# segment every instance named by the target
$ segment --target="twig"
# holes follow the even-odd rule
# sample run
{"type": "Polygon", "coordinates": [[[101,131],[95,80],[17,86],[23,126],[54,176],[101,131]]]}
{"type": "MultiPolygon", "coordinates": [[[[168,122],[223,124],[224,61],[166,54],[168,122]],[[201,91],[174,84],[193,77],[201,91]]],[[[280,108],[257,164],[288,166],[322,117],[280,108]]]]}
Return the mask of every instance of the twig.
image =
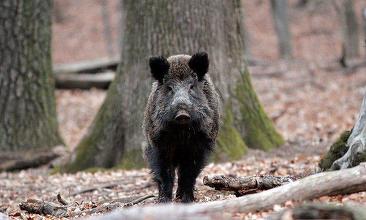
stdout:
{"type": "Polygon", "coordinates": [[[117,186],[122,183],[118,182],[120,183],[112,183],[96,186],[85,188],[70,194],[70,196],[74,196],[76,195],[85,193],[94,191],[99,189],[108,188],[112,188],[117,186]]]}
{"type": "Polygon", "coordinates": [[[139,198],[127,203],[127,204],[124,205],[124,207],[129,207],[137,204],[145,200],[150,198],[154,198],[155,196],[152,194],[144,196],[143,196],[139,198]]]}
{"type": "Polygon", "coordinates": [[[58,202],[62,204],[63,205],[67,206],[69,203],[63,198],[62,197],[60,193],[59,194],[58,192],[57,197],[58,202]]]}

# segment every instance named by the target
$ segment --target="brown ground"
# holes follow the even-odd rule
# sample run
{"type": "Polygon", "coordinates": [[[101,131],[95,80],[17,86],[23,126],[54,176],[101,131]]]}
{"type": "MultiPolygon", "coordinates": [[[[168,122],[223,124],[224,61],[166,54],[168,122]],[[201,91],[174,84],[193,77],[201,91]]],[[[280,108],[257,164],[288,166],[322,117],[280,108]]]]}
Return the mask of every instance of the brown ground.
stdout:
{"type": "MultiPolygon", "coordinates": [[[[305,11],[295,8],[296,1],[290,0],[292,8],[290,12],[296,60],[288,64],[277,61],[276,41],[269,13],[269,1],[245,1],[247,17],[247,25],[252,41],[251,46],[253,57],[270,62],[268,69],[282,70],[280,74],[268,75],[263,76],[261,70],[256,67],[251,67],[254,86],[268,114],[275,122],[277,128],[287,141],[286,145],[269,153],[252,150],[241,161],[218,164],[208,164],[198,180],[196,195],[199,202],[225,199],[235,197],[227,193],[221,193],[202,185],[202,176],[209,174],[253,175],[273,173],[277,175],[303,175],[314,170],[320,157],[343,130],[351,128],[355,120],[363,95],[366,91],[366,67],[347,72],[343,70],[327,71],[318,66],[332,65],[339,56],[341,36],[339,25],[334,9],[325,1],[319,6],[310,5],[305,11]]],[[[129,171],[117,170],[92,173],[82,172],[75,174],[64,174],[48,175],[49,170],[44,168],[16,173],[0,173],[0,212],[6,213],[15,218],[39,219],[40,215],[31,215],[19,211],[18,203],[29,198],[36,198],[48,201],[54,201],[58,191],[73,204],[71,209],[80,211],[80,215],[91,207],[99,206],[103,203],[118,198],[143,195],[151,193],[156,194],[156,190],[152,183],[147,169],[129,171]],[[121,184],[112,188],[105,188],[74,196],[69,196],[74,192],[92,186],[97,186],[116,181],[121,184]]],[[[54,24],[53,57],[55,63],[65,63],[108,56],[104,42],[100,12],[100,0],[82,0],[78,1],[66,0],[56,0],[56,5],[62,9],[62,22],[54,24]]],[[[88,91],[70,90],[56,90],[57,108],[61,134],[69,148],[73,149],[87,129],[105,97],[105,91],[93,89],[88,91]]],[[[347,196],[323,197],[317,201],[345,202],[351,200],[366,203],[366,192],[347,196]]],[[[118,0],[108,1],[112,21],[113,39],[117,39],[118,27],[118,0]]],[[[238,213],[232,214],[239,219],[261,219],[273,211],[244,214],[238,213]]],[[[284,207],[292,207],[294,203],[290,201],[283,205],[277,205],[273,208],[276,212],[284,207]]],[[[366,4],[363,0],[356,0],[357,14],[366,4]]],[[[153,203],[152,198],[143,203],[153,203]]],[[[114,44],[118,48],[117,40],[114,44]]]]}

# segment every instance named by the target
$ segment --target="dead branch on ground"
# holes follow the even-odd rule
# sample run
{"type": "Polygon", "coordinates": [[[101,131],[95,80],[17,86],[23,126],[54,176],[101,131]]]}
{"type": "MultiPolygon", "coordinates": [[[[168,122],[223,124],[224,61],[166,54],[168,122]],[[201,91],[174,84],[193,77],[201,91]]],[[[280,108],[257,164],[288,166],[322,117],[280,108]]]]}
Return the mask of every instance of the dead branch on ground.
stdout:
{"type": "Polygon", "coordinates": [[[20,209],[28,212],[43,215],[50,215],[58,217],[66,217],[68,216],[67,207],[63,206],[59,206],[53,203],[34,199],[29,199],[25,202],[21,202],[19,205],[20,209]]]}
{"type": "Polygon", "coordinates": [[[266,190],[280,186],[294,181],[296,179],[290,176],[286,177],[276,176],[257,176],[239,177],[235,177],[220,175],[214,176],[205,176],[203,180],[204,185],[214,188],[217,190],[229,191],[233,191],[237,196],[241,196],[247,194],[256,192],[266,190]]]}
{"type": "Polygon", "coordinates": [[[0,163],[0,172],[3,171],[16,171],[24,169],[33,168],[35,168],[49,163],[60,156],[60,154],[53,152],[47,152],[43,153],[37,154],[34,156],[27,158],[20,158],[14,159],[0,163]]]}

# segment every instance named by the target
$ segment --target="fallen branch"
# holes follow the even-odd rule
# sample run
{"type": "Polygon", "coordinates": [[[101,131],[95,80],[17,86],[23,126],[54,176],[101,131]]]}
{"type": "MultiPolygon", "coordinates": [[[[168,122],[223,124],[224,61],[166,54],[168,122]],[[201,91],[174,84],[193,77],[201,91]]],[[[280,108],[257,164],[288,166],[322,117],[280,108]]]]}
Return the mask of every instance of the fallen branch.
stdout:
{"type": "Polygon", "coordinates": [[[147,195],[136,199],[125,204],[124,207],[129,207],[137,204],[144,201],[145,200],[150,198],[154,198],[155,196],[152,194],[148,195],[147,195]]]}
{"type": "Polygon", "coordinates": [[[25,158],[19,158],[7,161],[0,163],[0,172],[3,171],[14,171],[31,168],[35,168],[49,163],[60,156],[60,154],[53,152],[47,152],[43,153],[35,154],[37,156],[33,156],[25,158]]]}
{"type": "Polygon", "coordinates": [[[86,211],[85,213],[88,215],[99,213],[104,213],[109,212],[118,208],[125,207],[129,207],[137,204],[147,199],[155,197],[155,196],[151,194],[149,195],[144,196],[136,198],[135,200],[135,196],[131,198],[132,197],[128,198],[118,199],[113,201],[109,203],[107,202],[97,207],[86,211]],[[124,202],[120,202],[123,200],[124,200],[124,202]]]}
{"type": "Polygon", "coordinates": [[[53,71],[56,75],[62,73],[81,73],[90,72],[88,73],[95,72],[101,72],[101,70],[110,69],[111,69],[115,70],[121,58],[117,57],[113,57],[111,58],[107,57],[105,58],[101,58],[93,60],[89,60],[76,63],[65,64],[61,64],[55,65],[53,71]]]}
{"type": "Polygon", "coordinates": [[[68,215],[67,211],[67,207],[57,205],[52,203],[34,199],[29,199],[25,202],[21,202],[19,205],[20,209],[26,211],[30,213],[45,215],[50,215],[58,217],[67,217],[68,215]]]}
{"type": "Polygon", "coordinates": [[[246,194],[265,190],[280,186],[294,181],[296,179],[292,177],[268,176],[259,176],[237,177],[233,177],[221,175],[216,176],[206,176],[202,179],[204,184],[217,190],[229,191],[233,191],[237,196],[241,196],[246,194]]]}
{"type": "Polygon", "coordinates": [[[207,219],[213,219],[212,215],[224,215],[225,212],[240,212],[242,213],[270,209],[276,204],[281,204],[289,200],[300,201],[317,198],[323,196],[345,194],[366,191],[366,163],[363,163],[358,166],[349,169],[315,174],[293,182],[259,193],[228,200],[188,205],[180,205],[174,204],[153,206],[135,207],[116,211],[108,215],[94,217],[90,219],[104,220],[105,219],[123,219],[127,220],[132,219],[161,219],[161,215],[167,219],[174,216],[174,219],[187,219],[191,217],[203,216],[207,216],[207,219]]]}
{"type": "Polygon", "coordinates": [[[89,192],[93,192],[93,191],[105,188],[112,188],[117,186],[121,184],[121,182],[116,182],[114,183],[110,183],[97,186],[89,187],[85,188],[75,192],[71,193],[70,196],[74,196],[80,194],[88,193],[89,192]]]}
{"type": "Polygon", "coordinates": [[[66,73],[62,73],[55,75],[55,78],[56,88],[67,89],[76,89],[74,88],[82,89],[99,88],[106,89],[113,80],[115,76],[115,72],[106,72],[102,73],[90,74],[66,73]]]}

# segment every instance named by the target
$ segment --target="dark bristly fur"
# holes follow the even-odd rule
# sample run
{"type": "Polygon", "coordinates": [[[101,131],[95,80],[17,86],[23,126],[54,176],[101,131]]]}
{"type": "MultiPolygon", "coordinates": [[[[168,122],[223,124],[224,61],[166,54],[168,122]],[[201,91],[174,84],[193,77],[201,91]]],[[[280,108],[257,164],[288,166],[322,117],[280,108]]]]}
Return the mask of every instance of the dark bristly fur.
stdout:
{"type": "Polygon", "coordinates": [[[154,82],[145,111],[144,124],[144,130],[148,144],[144,152],[144,155],[148,162],[159,190],[159,202],[168,202],[172,200],[172,192],[176,168],[178,175],[178,186],[176,194],[176,199],[185,202],[192,202],[194,199],[193,191],[196,179],[203,168],[207,158],[214,146],[218,131],[219,115],[219,111],[218,96],[207,72],[209,63],[207,53],[198,53],[192,56],[186,55],[180,55],[172,56],[167,59],[161,57],[151,58],[150,65],[152,76],[159,82],[154,82]],[[189,120],[184,123],[177,122],[177,115],[179,111],[185,111],[189,116],[189,120]]]}

